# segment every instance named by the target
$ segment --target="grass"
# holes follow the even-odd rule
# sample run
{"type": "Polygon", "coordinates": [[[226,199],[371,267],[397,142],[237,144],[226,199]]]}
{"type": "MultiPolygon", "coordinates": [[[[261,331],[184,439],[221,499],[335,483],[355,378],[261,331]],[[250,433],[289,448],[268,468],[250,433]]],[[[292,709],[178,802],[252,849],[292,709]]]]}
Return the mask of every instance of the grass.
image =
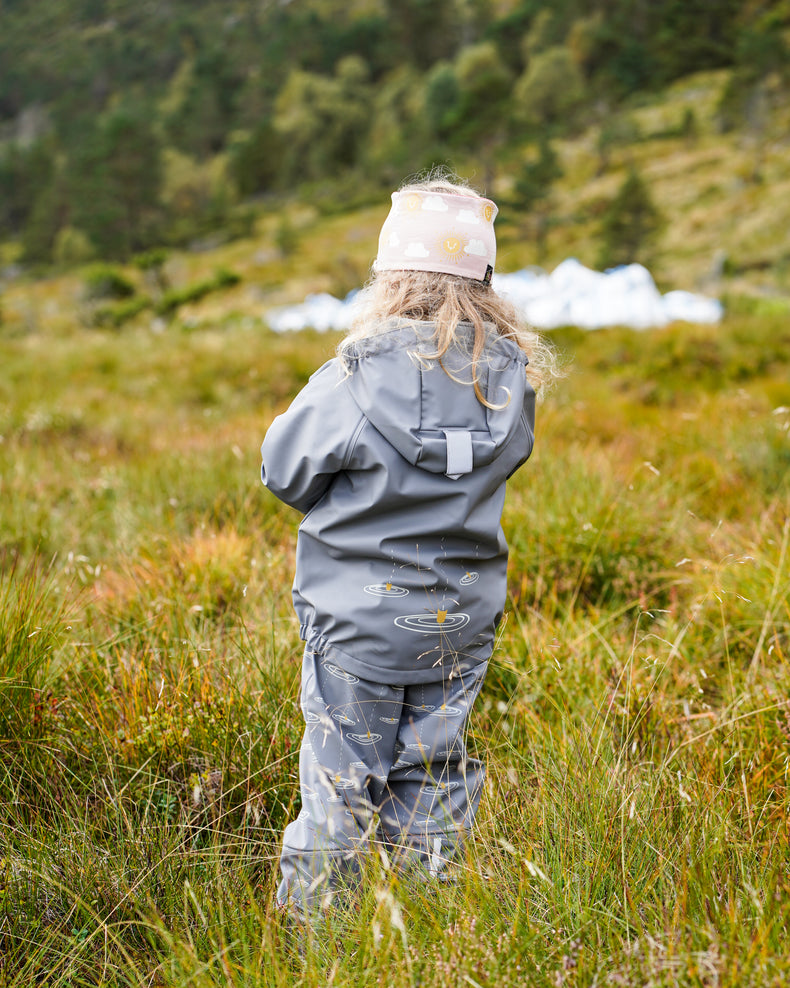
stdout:
{"type": "MultiPolygon", "coordinates": [[[[0,333],[0,988],[87,986],[578,986],[780,986],[790,981],[789,797],[790,443],[788,373],[785,110],[761,134],[716,133],[714,110],[726,73],[689,79],[627,111],[634,140],[599,167],[596,127],[558,145],[564,173],[555,191],[545,266],[571,254],[593,264],[598,216],[632,162],[642,170],[668,223],[653,270],[662,287],[727,291],[727,318],[721,326],[552,333],[571,359],[569,375],[539,411],[536,453],[511,484],[504,522],[511,547],[508,605],[488,679],[472,719],[472,744],[488,764],[488,785],[459,885],[440,889],[399,880],[374,858],[355,906],[306,939],[303,959],[272,907],[280,834],[296,808],[300,647],[290,597],[297,518],[259,486],[258,447],[268,423],[332,351],[334,340],[311,333],[279,337],[268,331],[260,311],[322,289],[340,295],[363,282],[387,203],[331,215],[297,203],[260,214],[256,235],[209,251],[168,256],[168,299],[149,300],[143,272],[126,267],[132,298],[92,308],[85,298],[87,270],[5,283],[0,333]],[[688,141],[676,132],[688,106],[696,112],[697,134],[688,141]],[[722,277],[710,280],[716,249],[728,253],[722,277]]],[[[499,233],[502,270],[538,261],[535,246],[506,224],[499,233]]],[[[501,174],[494,194],[507,194],[508,175],[501,174]]]]}
{"type": "Polygon", "coordinates": [[[536,454],[512,482],[504,521],[511,545],[510,599],[487,683],[472,720],[472,743],[488,763],[489,777],[476,836],[457,887],[437,889],[399,880],[374,858],[355,907],[306,940],[304,961],[273,913],[279,834],[296,805],[299,645],[289,597],[297,518],[259,486],[257,449],[268,422],[331,351],[334,340],[313,334],[279,337],[234,318],[207,328],[177,324],[156,335],[139,326],[108,335],[72,324],[67,331],[6,336],[0,401],[0,986],[83,986],[546,985],[780,986],[790,978],[788,848],[790,509],[785,316],[744,311],[713,330],[678,326],[651,333],[561,331],[554,339],[572,358],[568,377],[540,409],[536,454]]]}

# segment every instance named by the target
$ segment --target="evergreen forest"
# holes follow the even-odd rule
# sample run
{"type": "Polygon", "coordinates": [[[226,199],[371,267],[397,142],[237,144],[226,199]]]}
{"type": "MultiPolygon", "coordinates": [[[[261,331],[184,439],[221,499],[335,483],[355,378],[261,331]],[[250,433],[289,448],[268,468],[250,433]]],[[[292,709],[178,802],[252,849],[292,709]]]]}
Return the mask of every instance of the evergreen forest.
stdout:
{"type": "MultiPolygon", "coordinates": [[[[474,161],[480,183],[490,190],[500,172],[522,175],[515,205],[529,210],[543,199],[554,175],[546,164],[553,142],[598,126],[602,167],[611,148],[636,137],[617,123],[619,110],[691,73],[727,68],[729,76],[715,107],[715,124],[722,132],[746,125],[759,131],[774,105],[786,103],[790,89],[789,0],[364,0],[145,0],[0,0],[0,239],[21,245],[15,256],[28,263],[72,262],[94,257],[123,259],[156,245],[182,245],[222,228],[230,238],[249,232],[261,197],[324,194],[346,205],[375,196],[410,173],[439,162],[474,161]],[[521,169],[524,151],[531,148],[544,167],[521,169]]],[[[680,132],[694,134],[694,112],[676,123],[680,132]]]]}

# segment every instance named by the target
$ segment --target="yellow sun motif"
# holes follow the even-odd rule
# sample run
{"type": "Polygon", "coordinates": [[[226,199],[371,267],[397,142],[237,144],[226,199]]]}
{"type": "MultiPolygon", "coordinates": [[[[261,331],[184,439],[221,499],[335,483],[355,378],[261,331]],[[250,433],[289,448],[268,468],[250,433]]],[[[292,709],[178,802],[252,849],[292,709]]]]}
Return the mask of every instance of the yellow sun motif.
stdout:
{"type": "Polygon", "coordinates": [[[489,203],[485,203],[483,207],[483,216],[487,222],[491,222],[493,215],[493,204],[489,203]]]}
{"type": "Polygon", "coordinates": [[[407,196],[405,200],[405,208],[409,211],[415,211],[421,209],[421,198],[417,193],[412,193],[407,196]]]}
{"type": "Polygon", "coordinates": [[[439,245],[440,250],[449,261],[458,262],[463,255],[465,247],[468,245],[469,241],[468,237],[454,233],[446,235],[440,242],[439,245]]]}

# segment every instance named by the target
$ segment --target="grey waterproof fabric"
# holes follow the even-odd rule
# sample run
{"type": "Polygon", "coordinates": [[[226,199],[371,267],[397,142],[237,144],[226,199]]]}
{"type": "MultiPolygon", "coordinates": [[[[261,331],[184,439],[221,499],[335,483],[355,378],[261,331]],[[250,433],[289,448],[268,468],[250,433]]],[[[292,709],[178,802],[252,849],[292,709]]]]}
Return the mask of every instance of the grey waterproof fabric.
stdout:
{"type": "Polygon", "coordinates": [[[281,860],[282,879],[278,891],[278,903],[294,915],[310,916],[329,907],[337,894],[353,890],[364,857],[372,848],[386,852],[395,867],[443,879],[449,864],[458,858],[474,820],[484,779],[483,764],[469,757],[463,740],[469,712],[487,670],[485,662],[444,682],[401,687],[369,682],[343,670],[307,645],[303,662],[301,704],[306,726],[300,754],[301,812],[285,831],[281,860]]]}
{"type": "Polygon", "coordinates": [[[361,678],[393,686],[439,682],[489,659],[506,598],[507,545],[500,524],[507,478],[528,458],[533,445],[534,393],[525,376],[526,355],[513,343],[491,332],[478,373],[481,389],[493,408],[482,405],[470,384],[472,328],[460,326],[456,343],[440,361],[432,358],[434,326],[429,323],[398,324],[358,346],[347,377],[335,358],[318,370],[287,411],[273,421],[262,444],[262,481],[279,498],[306,514],[299,528],[293,597],[304,641],[338,667],[361,678]]]}

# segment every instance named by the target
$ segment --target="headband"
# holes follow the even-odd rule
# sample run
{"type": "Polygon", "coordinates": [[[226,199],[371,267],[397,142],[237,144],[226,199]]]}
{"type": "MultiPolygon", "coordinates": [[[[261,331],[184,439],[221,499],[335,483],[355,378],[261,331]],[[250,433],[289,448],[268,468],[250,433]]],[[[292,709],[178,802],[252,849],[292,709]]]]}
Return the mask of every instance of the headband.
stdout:
{"type": "Polygon", "coordinates": [[[373,266],[376,272],[394,270],[415,270],[452,274],[490,283],[494,268],[496,253],[496,242],[493,224],[498,208],[492,201],[478,196],[439,193],[425,190],[417,191],[406,190],[392,193],[392,207],[380,233],[378,254],[373,266]]]}

